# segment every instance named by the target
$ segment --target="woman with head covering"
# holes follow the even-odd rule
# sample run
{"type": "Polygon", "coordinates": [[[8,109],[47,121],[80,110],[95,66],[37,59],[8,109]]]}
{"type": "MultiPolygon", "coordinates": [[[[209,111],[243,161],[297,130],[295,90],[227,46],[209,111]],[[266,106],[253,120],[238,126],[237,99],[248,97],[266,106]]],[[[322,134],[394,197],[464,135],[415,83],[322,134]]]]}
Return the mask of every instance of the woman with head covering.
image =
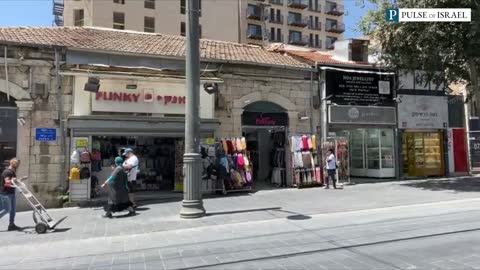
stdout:
{"type": "Polygon", "coordinates": [[[105,217],[112,218],[112,213],[127,210],[130,214],[134,214],[134,210],[128,196],[128,175],[123,166],[123,161],[122,157],[115,157],[115,167],[112,173],[108,179],[102,184],[102,188],[108,185],[109,187],[109,195],[108,204],[104,208],[106,213],[105,217]]]}

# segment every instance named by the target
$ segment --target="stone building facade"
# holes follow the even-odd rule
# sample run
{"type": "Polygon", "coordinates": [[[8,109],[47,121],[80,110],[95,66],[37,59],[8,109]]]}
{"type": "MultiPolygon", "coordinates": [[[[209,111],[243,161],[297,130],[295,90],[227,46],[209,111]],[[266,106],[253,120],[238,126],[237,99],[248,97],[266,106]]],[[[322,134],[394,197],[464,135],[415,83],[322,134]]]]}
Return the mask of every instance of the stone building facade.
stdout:
{"type": "MultiPolygon", "coordinates": [[[[142,34],[122,33],[106,30],[71,29],[65,28],[17,29],[17,32],[34,31],[38,34],[26,33],[18,37],[9,32],[13,29],[0,29],[0,46],[6,44],[8,52],[7,56],[9,91],[11,97],[15,99],[18,109],[18,117],[25,121],[18,125],[17,156],[22,162],[19,175],[29,175],[29,187],[47,207],[58,207],[60,203],[57,197],[68,189],[68,171],[70,167],[71,137],[70,120],[79,116],[74,114],[76,91],[82,91],[74,82],[83,69],[92,75],[109,74],[110,78],[145,80],[147,71],[150,81],[157,77],[159,81],[171,78],[181,83],[185,75],[183,69],[185,64],[183,56],[162,58],[163,52],[146,52],[133,57],[108,46],[119,43],[128,44],[131,40],[122,40],[122,36],[127,39],[140,40],[144,38],[151,39],[142,41],[150,44],[151,42],[168,43],[177,37],[142,34]],[[35,139],[35,128],[56,128],[57,140],[50,142],[43,142],[35,139]],[[89,36],[108,35],[96,43],[95,37],[83,45],[71,44],[74,40],[78,43],[78,36],[83,34],[89,36]],[[100,53],[95,49],[85,50],[85,46],[105,46],[100,53]],[[29,35],[40,39],[33,41],[25,41],[21,39],[29,35]],[[56,71],[55,48],[57,49],[60,68],[56,71]],[[45,40],[41,38],[39,31],[50,38],[45,40]]],[[[219,124],[214,134],[215,137],[242,137],[242,115],[246,105],[258,102],[267,102],[275,104],[288,114],[287,136],[299,134],[315,133],[315,128],[318,124],[319,112],[312,107],[312,98],[317,92],[318,87],[315,70],[291,57],[266,51],[259,47],[210,41],[201,47],[208,53],[202,55],[202,80],[218,80],[219,90],[216,96],[214,118],[219,124]],[[225,60],[225,51],[233,60],[225,60]]],[[[0,53],[2,57],[0,71],[0,92],[6,95],[5,83],[4,56],[0,53]]],[[[83,120],[94,121],[98,116],[92,114],[83,116],[83,120]]],[[[142,115],[139,120],[148,122],[149,116],[142,115]]],[[[151,115],[152,119],[161,119],[162,116],[151,115]]],[[[136,114],[132,114],[127,117],[134,119],[136,114]]],[[[114,113],[107,116],[115,118],[114,113]]],[[[290,175],[288,182],[293,183],[290,175]]],[[[291,162],[287,155],[286,162],[291,162]]],[[[178,38],[182,43],[184,38],[178,38]]]]}
{"type": "MultiPolygon", "coordinates": [[[[55,76],[55,52],[50,49],[31,48],[19,46],[8,46],[6,58],[3,49],[0,53],[1,58],[0,75],[0,94],[4,95],[8,93],[17,106],[17,113],[18,121],[16,127],[7,127],[17,129],[17,146],[16,150],[17,156],[22,162],[18,172],[18,176],[29,176],[28,184],[33,192],[38,195],[40,200],[49,207],[58,206],[58,198],[66,184],[65,171],[65,148],[62,137],[63,133],[60,129],[61,115],[68,115],[71,109],[71,88],[62,86],[61,94],[57,96],[57,82],[55,76]],[[48,128],[56,128],[57,140],[50,142],[35,141],[35,127],[48,128]],[[6,83],[7,75],[5,71],[5,59],[7,63],[8,77],[8,88],[6,83]]],[[[20,199],[20,208],[25,207],[25,203],[20,199]]],[[[62,82],[68,85],[68,79],[62,82]]]]}

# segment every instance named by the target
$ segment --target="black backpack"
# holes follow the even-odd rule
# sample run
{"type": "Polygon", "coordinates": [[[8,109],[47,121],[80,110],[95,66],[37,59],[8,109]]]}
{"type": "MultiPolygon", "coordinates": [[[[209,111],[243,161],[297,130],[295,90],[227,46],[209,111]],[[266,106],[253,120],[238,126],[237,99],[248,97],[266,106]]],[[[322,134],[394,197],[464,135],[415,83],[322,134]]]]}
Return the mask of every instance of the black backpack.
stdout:
{"type": "Polygon", "coordinates": [[[87,167],[83,167],[82,169],[81,167],[80,174],[80,179],[86,179],[90,178],[90,169],[87,167]]]}

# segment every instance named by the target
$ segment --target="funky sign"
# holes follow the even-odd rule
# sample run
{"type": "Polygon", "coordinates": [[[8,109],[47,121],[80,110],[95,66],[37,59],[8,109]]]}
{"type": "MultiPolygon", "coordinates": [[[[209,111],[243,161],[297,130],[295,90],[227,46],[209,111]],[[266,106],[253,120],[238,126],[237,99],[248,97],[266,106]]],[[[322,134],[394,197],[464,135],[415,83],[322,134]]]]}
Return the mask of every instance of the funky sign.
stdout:
{"type": "Polygon", "coordinates": [[[153,90],[148,89],[143,91],[143,93],[113,92],[98,92],[95,96],[95,100],[100,100],[118,102],[145,102],[147,103],[157,101],[163,103],[163,105],[176,104],[185,104],[186,100],[185,96],[158,95],[155,95],[153,90]]]}

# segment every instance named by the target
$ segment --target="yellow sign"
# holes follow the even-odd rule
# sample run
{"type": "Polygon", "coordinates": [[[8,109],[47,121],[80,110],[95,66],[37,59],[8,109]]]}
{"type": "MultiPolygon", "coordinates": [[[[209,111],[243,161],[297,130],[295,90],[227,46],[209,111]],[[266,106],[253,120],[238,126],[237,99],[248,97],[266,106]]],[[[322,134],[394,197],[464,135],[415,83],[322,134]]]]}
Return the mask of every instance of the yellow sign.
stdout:
{"type": "Polygon", "coordinates": [[[206,139],[205,140],[206,144],[214,144],[215,143],[215,139],[213,138],[208,138],[206,139]]]}
{"type": "Polygon", "coordinates": [[[76,139],[75,144],[75,146],[78,148],[82,148],[80,147],[84,148],[87,147],[88,143],[88,140],[86,139],[76,139]]]}

